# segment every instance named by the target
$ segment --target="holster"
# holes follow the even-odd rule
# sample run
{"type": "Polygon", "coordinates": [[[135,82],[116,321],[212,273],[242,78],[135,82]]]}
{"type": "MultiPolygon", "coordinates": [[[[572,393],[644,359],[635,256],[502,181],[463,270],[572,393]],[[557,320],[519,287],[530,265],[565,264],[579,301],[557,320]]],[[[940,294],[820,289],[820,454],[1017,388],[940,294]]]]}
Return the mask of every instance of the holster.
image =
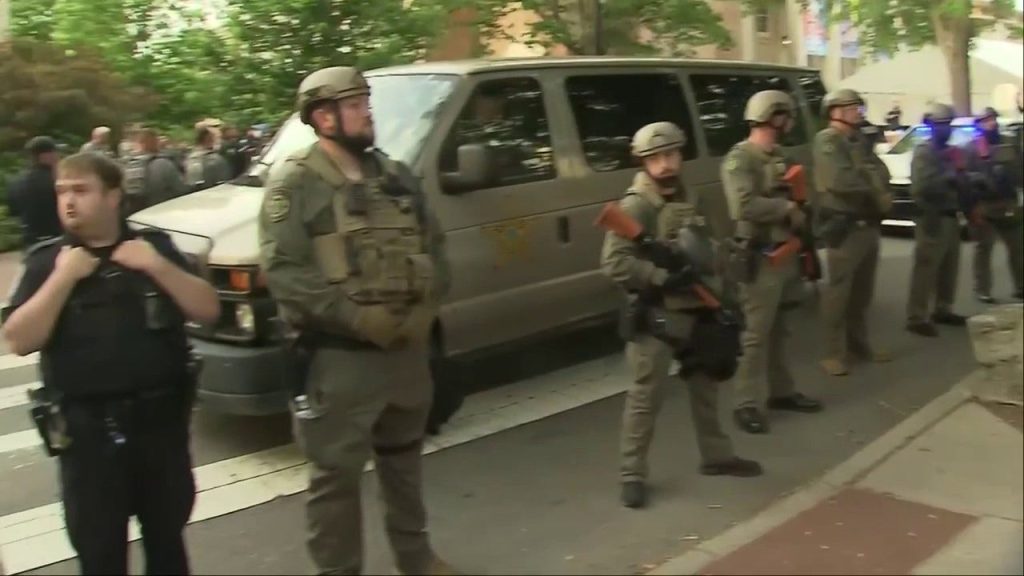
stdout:
{"type": "Polygon", "coordinates": [[[30,403],[30,415],[35,424],[42,440],[44,448],[49,456],[57,456],[67,450],[71,443],[71,439],[67,432],[67,423],[57,398],[44,387],[27,390],[30,403]]]}
{"type": "Polygon", "coordinates": [[[646,329],[646,304],[639,294],[635,293],[628,293],[625,302],[620,311],[619,324],[619,334],[622,339],[627,342],[635,341],[638,335],[646,329]]]}
{"type": "Polygon", "coordinates": [[[733,281],[746,284],[750,284],[756,282],[760,270],[761,258],[757,243],[751,240],[743,243],[735,247],[730,253],[728,259],[728,274],[733,281]]]}
{"type": "Polygon", "coordinates": [[[818,223],[816,236],[829,248],[837,248],[841,246],[849,236],[853,227],[853,219],[850,215],[837,211],[825,208],[820,208],[819,211],[818,223]]]}
{"type": "Polygon", "coordinates": [[[284,347],[285,363],[284,377],[292,398],[306,395],[307,383],[316,346],[315,339],[310,332],[301,332],[288,338],[284,347]]]}

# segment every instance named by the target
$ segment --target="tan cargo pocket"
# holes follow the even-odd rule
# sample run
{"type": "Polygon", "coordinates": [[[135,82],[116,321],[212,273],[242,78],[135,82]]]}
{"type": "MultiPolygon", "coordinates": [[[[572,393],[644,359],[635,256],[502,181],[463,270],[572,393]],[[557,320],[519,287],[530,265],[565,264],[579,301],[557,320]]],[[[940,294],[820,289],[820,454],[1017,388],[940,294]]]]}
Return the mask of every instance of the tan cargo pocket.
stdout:
{"type": "Polygon", "coordinates": [[[344,243],[344,237],[337,232],[313,237],[313,247],[316,260],[321,271],[330,283],[340,283],[347,279],[349,275],[348,255],[344,243]]]}
{"type": "Polygon", "coordinates": [[[431,301],[433,298],[433,289],[435,273],[434,265],[431,256],[424,254],[415,254],[407,257],[408,271],[411,291],[420,301],[431,301]]]}

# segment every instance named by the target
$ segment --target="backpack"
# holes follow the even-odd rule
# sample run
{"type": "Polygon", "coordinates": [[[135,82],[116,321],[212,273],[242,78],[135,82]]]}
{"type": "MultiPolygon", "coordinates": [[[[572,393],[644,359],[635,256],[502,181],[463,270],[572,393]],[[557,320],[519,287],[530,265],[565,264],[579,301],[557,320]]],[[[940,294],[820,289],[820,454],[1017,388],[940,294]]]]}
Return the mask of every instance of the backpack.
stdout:
{"type": "Polygon", "coordinates": [[[134,198],[140,198],[144,196],[146,189],[146,177],[149,165],[157,156],[136,156],[129,157],[125,163],[124,170],[123,189],[126,196],[134,198]]]}
{"type": "Polygon", "coordinates": [[[211,187],[216,184],[209,176],[209,172],[208,168],[211,155],[216,153],[211,151],[193,151],[187,158],[185,164],[185,181],[190,191],[193,192],[205,189],[211,187]]]}

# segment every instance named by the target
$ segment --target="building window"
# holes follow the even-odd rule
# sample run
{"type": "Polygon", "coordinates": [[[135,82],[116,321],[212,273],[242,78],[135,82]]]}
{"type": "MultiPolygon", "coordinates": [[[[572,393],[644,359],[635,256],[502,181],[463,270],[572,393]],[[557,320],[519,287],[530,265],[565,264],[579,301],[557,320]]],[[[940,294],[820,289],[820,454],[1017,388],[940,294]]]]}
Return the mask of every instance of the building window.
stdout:
{"type": "Polygon", "coordinates": [[[756,32],[760,34],[768,34],[770,31],[770,18],[768,8],[765,6],[758,6],[754,15],[756,32]]]}
{"type": "Polygon", "coordinates": [[[694,158],[696,150],[691,121],[678,77],[673,74],[608,74],[610,75],[576,76],[567,79],[566,86],[576,125],[585,156],[591,169],[602,172],[636,168],[631,155],[631,141],[636,131],[649,123],[667,121],[674,123],[688,135],[687,142],[683,149],[683,158],[694,158]]]}
{"type": "Polygon", "coordinates": [[[534,78],[511,78],[480,82],[445,142],[438,165],[442,171],[457,171],[457,149],[466,144],[481,144],[488,147],[493,164],[491,183],[488,188],[521,184],[555,178],[555,170],[548,122],[540,84],[534,78]]]}

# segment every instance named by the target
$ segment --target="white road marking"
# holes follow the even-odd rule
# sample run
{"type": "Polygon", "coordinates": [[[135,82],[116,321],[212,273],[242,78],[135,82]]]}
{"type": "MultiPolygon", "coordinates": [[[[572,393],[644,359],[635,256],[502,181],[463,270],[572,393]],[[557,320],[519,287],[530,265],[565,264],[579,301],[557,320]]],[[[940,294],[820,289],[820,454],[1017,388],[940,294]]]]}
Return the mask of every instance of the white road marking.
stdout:
{"type": "Polygon", "coordinates": [[[3,410],[25,405],[29,403],[27,392],[30,389],[42,386],[40,382],[32,382],[30,383],[4,387],[0,388],[0,410],[3,410]]]}
{"type": "Polygon", "coordinates": [[[0,372],[11,369],[34,365],[38,363],[38,353],[34,353],[24,356],[19,356],[12,354],[6,354],[0,355],[0,372]]]}
{"type": "MultiPolygon", "coordinates": [[[[629,380],[628,371],[620,355],[614,355],[547,374],[525,381],[471,395],[440,436],[426,440],[423,453],[429,454],[532,422],[624,392],[629,380]]],[[[189,523],[196,523],[252,507],[306,490],[308,468],[294,443],[196,468],[197,500],[189,523]]],[[[8,574],[15,574],[73,558],[75,554],[66,535],[60,502],[0,517],[0,556],[8,574]]],[[[129,534],[131,541],[139,538],[137,527],[133,522],[129,534]]],[[[365,470],[373,469],[370,461],[365,470]]]]}
{"type": "Polygon", "coordinates": [[[41,439],[35,429],[30,429],[0,436],[0,454],[8,452],[41,446],[41,439]]]}

